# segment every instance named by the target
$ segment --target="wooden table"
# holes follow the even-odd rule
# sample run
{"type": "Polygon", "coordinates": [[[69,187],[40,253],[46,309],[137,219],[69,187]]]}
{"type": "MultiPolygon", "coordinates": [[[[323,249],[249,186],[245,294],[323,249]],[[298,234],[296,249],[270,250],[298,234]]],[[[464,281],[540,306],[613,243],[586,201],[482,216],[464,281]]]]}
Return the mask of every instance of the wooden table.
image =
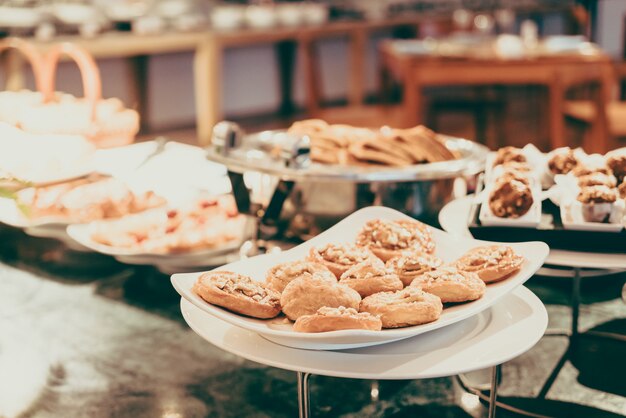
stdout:
{"type": "MultiPolygon", "coordinates": [[[[213,125],[222,119],[222,99],[221,95],[223,54],[226,49],[261,44],[275,44],[278,59],[282,102],[281,109],[287,112],[294,108],[291,97],[291,87],[297,49],[301,54],[305,82],[306,102],[305,106],[308,113],[314,115],[319,107],[320,85],[319,73],[315,42],[325,38],[346,37],[349,41],[349,73],[348,100],[351,105],[361,104],[364,98],[365,58],[368,37],[374,32],[402,27],[415,28],[421,20],[437,18],[430,15],[426,17],[414,15],[376,21],[339,21],[317,26],[306,26],[293,28],[281,27],[265,29],[210,30],[188,33],[166,33],[155,35],[138,35],[128,32],[110,32],[91,39],[75,36],[58,36],[49,41],[32,40],[43,51],[55,43],[65,41],[77,43],[86,49],[96,58],[127,58],[131,90],[131,103],[136,104],[142,116],[146,115],[148,110],[147,89],[147,58],[151,55],[189,51],[195,53],[193,70],[198,138],[201,143],[208,143],[213,125]]],[[[24,85],[21,57],[17,54],[7,54],[5,65],[8,75],[6,88],[19,89],[24,85]]]]}
{"type": "Polygon", "coordinates": [[[423,89],[428,86],[487,85],[541,85],[546,87],[548,92],[548,110],[550,145],[553,148],[569,145],[565,137],[565,132],[563,108],[565,92],[573,86],[588,83],[598,86],[594,102],[598,116],[592,139],[584,146],[588,152],[605,152],[607,147],[607,128],[605,106],[610,97],[610,87],[613,81],[611,58],[603,53],[591,55],[578,54],[555,56],[547,56],[521,59],[481,58],[449,58],[401,53],[394,48],[392,40],[381,45],[381,82],[386,85],[390,77],[399,78],[403,84],[403,125],[413,126],[422,122],[423,112],[423,89]]]}

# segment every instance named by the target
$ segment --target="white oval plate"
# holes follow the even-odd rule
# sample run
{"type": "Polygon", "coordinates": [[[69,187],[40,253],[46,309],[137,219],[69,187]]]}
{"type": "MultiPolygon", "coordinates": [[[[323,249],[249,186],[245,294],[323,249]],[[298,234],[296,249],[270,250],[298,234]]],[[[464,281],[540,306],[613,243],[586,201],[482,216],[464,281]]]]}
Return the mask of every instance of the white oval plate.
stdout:
{"type": "MultiPolygon", "coordinates": [[[[502,297],[523,283],[539,269],[548,255],[549,249],[545,243],[537,242],[507,244],[526,259],[519,273],[508,279],[488,286],[484,296],[479,300],[446,308],[438,321],[417,326],[379,331],[357,330],[346,330],[321,333],[299,333],[292,330],[291,324],[285,324],[284,318],[269,320],[262,320],[242,316],[207,303],[192,292],[193,285],[201,273],[188,273],[174,274],[171,279],[174,287],[180,295],[207,313],[236,326],[259,333],[266,338],[279,344],[297,348],[331,350],[353,348],[386,343],[410,337],[453,324],[485,310],[502,297]]],[[[359,231],[367,221],[375,219],[412,219],[405,215],[392,209],[381,207],[369,207],[357,211],[326,231],[312,239],[288,251],[278,254],[269,254],[238,261],[219,268],[247,275],[258,281],[264,281],[266,271],[276,264],[304,258],[311,247],[319,246],[329,243],[353,242],[359,231]]],[[[457,237],[435,228],[430,228],[434,240],[437,246],[435,254],[447,262],[457,259],[469,249],[479,246],[489,244],[489,242],[457,237]]]]}
{"type": "Polygon", "coordinates": [[[429,333],[389,344],[343,351],[319,351],[315,352],[292,349],[274,344],[257,334],[231,325],[204,312],[182,298],[181,309],[184,319],[194,331],[207,341],[231,353],[262,364],[283,369],[337,377],[367,379],[419,379],[449,376],[481,369],[505,362],[522,354],[534,346],[544,333],[548,322],[547,312],[541,301],[529,290],[522,286],[502,298],[500,302],[476,315],[452,325],[429,333]]]}

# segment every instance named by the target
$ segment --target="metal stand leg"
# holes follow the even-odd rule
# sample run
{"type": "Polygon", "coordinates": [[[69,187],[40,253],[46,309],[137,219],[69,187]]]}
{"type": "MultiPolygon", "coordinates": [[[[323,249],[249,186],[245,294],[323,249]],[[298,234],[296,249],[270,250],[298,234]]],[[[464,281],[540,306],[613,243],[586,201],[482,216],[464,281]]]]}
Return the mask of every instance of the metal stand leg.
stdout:
{"type": "Polygon", "coordinates": [[[578,336],[579,330],[578,324],[579,320],[580,300],[581,276],[581,272],[580,268],[574,268],[574,274],[572,284],[571,304],[572,310],[572,321],[571,336],[574,338],[578,336]]]}
{"type": "Polygon", "coordinates": [[[310,415],[310,408],[309,389],[308,382],[310,375],[309,373],[298,372],[297,375],[298,404],[299,412],[299,418],[308,418],[310,415]]]}
{"type": "Polygon", "coordinates": [[[496,418],[497,398],[497,390],[500,378],[501,370],[501,365],[497,365],[492,368],[491,384],[489,401],[488,418],[496,418]]]}

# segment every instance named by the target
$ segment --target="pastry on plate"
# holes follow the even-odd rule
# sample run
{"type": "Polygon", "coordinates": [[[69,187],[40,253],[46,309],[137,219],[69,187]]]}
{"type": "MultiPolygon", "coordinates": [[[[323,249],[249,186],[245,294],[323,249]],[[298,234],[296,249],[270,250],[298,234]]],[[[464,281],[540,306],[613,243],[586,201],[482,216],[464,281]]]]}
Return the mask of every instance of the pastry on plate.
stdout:
{"type": "Polygon", "coordinates": [[[576,177],[581,177],[597,173],[607,175],[613,175],[612,170],[607,166],[594,166],[578,165],[575,169],[570,172],[576,177]]]}
{"type": "Polygon", "coordinates": [[[511,162],[527,163],[527,159],[525,155],[521,149],[511,146],[507,146],[499,149],[496,153],[493,164],[493,167],[506,163],[511,162]]]}
{"type": "Polygon", "coordinates": [[[530,209],[534,202],[533,194],[529,185],[519,180],[505,178],[496,182],[489,195],[489,207],[494,215],[501,218],[518,218],[526,214],[530,209]]]}
{"type": "Polygon", "coordinates": [[[485,282],[480,279],[476,273],[460,270],[452,266],[445,266],[435,270],[427,272],[416,278],[411,282],[410,287],[416,287],[426,292],[439,296],[443,303],[472,301],[481,298],[484,294],[486,287],[485,282]]]}
{"type": "Polygon", "coordinates": [[[386,267],[396,273],[405,286],[407,286],[418,276],[426,272],[434,270],[443,265],[443,261],[439,258],[433,255],[419,252],[408,252],[404,254],[390,259],[386,262],[386,267]]]}
{"type": "Polygon", "coordinates": [[[488,245],[474,248],[470,250],[457,260],[454,264],[459,270],[476,273],[480,279],[487,283],[495,282],[509,277],[519,271],[524,261],[524,257],[517,255],[511,247],[503,245],[488,245]]]}
{"type": "Polygon", "coordinates": [[[581,176],[577,178],[578,186],[582,188],[590,186],[595,186],[604,185],[611,188],[615,187],[617,183],[615,177],[611,175],[607,175],[602,173],[593,173],[587,175],[581,176]]]}
{"type": "Polygon", "coordinates": [[[316,313],[318,309],[324,307],[337,308],[341,306],[348,308],[358,309],[361,298],[358,292],[345,285],[330,281],[329,279],[318,275],[311,276],[301,276],[291,281],[284,289],[280,297],[280,301],[283,311],[288,318],[295,321],[300,317],[304,315],[312,315],[316,313]]]}
{"type": "Polygon", "coordinates": [[[581,189],[576,199],[582,204],[582,211],[583,219],[587,222],[600,222],[598,223],[608,222],[613,209],[613,205],[617,199],[617,189],[602,185],[590,186],[581,189]]]}
{"type": "Polygon", "coordinates": [[[381,318],[383,328],[396,328],[423,324],[435,321],[440,317],[443,309],[441,299],[437,296],[423,291],[416,287],[407,287],[401,290],[393,292],[385,292],[374,294],[365,298],[361,301],[360,308],[360,312],[368,312],[381,318]]]}
{"type": "Polygon", "coordinates": [[[327,244],[323,246],[311,249],[308,255],[308,260],[312,262],[321,264],[330,270],[338,278],[351,267],[362,262],[376,258],[372,252],[365,248],[358,247],[351,244],[327,244]]]}
{"type": "Polygon", "coordinates": [[[555,175],[558,174],[567,174],[578,166],[580,162],[576,156],[574,150],[568,147],[560,150],[554,153],[548,161],[548,167],[551,173],[555,175]]]}
{"type": "Polygon", "coordinates": [[[314,314],[301,316],[294,323],[293,330],[298,332],[313,333],[352,329],[359,330],[365,330],[380,331],[382,327],[382,322],[380,318],[367,312],[359,312],[355,309],[341,306],[337,308],[322,307],[314,314]]]}
{"type": "Polygon", "coordinates": [[[340,278],[339,283],[347,285],[358,292],[361,297],[366,297],[372,294],[381,292],[401,290],[404,286],[397,274],[387,269],[382,261],[377,260],[375,261],[367,261],[354,266],[347,270],[340,278]]]}
{"type": "Polygon", "coordinates": [[[280,294],[262,283],[255,281],[247,276],[227,271],[213,271],[201,274],[192,288],[193,292],[208,303],[219,306],[234,312],[248,316],[262,319],[273,318],[281,312],[280,299],[280,294]]]}
{"type": "Polygon", "coordinates": [[[358,235],[355,242],[359,246],[368,248],[378,257],[382,260],[386,261],[407,251],[418,251],[426,253],[433,253],[435,249],[435,245],[427,226],[419,221],[411,220],[397,220],[393,221],[389,220],[376,219],[367,222],[358,235]]]}
{"type": "Polygon", "coordinates": [[[321,264],[303,260],[296,261],[283,263],[273,266],[266,274],[266,282],[268,286],[279,292],[282,292],[288,283],[301,276],[308,276],[319,275],[335,282],[337,281],[335,275],[327,268],[321,264]]]}

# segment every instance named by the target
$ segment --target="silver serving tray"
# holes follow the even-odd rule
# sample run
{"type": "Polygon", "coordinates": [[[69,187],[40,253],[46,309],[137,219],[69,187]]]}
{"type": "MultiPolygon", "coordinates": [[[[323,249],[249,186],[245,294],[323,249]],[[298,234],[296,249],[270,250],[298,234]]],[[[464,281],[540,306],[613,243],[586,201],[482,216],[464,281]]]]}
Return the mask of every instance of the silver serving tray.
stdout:
{"type": "Polygon", "coordinates": [[[229,170],[238,173],[254,171],[279,177],[281,180],[299,182],[326,182],[339,181],[355,183],[390,182],[410,182],[452,178],[475,174],[483,170],[486,157],[489,151],[487,147],[469,140],[444,135],[440,135],[449,149],[459,153],[460,158],[456,160],[413,165],[406,167],[365,167],[322,164],[312,162],[303,168],[288,167],[285,161],[271,151],[281,147],[281,143],[292,137],[283,130],[269,130],[245,136],[239,147],[231,149],[224,155],[211,148],[207,149],[207,159],[225,165],[229,170]]]}

